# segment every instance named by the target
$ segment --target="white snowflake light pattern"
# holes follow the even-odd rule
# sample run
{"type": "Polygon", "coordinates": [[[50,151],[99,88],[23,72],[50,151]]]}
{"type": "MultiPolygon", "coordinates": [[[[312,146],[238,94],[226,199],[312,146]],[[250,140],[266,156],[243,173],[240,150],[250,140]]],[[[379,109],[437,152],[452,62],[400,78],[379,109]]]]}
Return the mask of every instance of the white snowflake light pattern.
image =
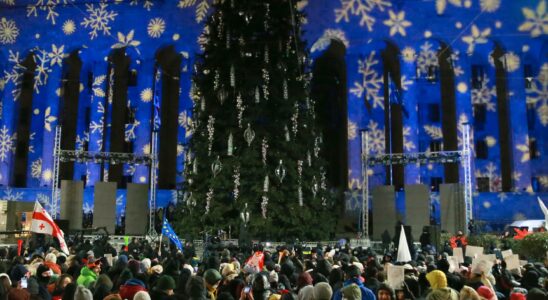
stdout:
{"type": "Polygon", "coordinates": [[[196,22],[199,23],[205,20],[206,16],[207,16],[210,5],[207,0],[179,0],[178,7],[181,8],[186,8],[194,6],[196,7],[195,10],[196,17],[195,18],[196,22]]]}
{"type": "Polygon", "coordinates": [[[501,0],[480,0],[480,6],[482,11],[491,12],[489,13],[494,12],[499,9],[501,0]]]}
{"type": "Polygon", "coordinates": [[[52,66],[56,65],[61,66],[62,62],[65,57],[64,49],[64,45],[62,45],[58,47],[54,44],[52,44],[52,52],[48,53],[48,56],[50,60],[50,65],[52,66]]]}
{"type": "Polygon", "coordinates": [[[79,135],[79,133],[76,137],[76,149],[80,151],[84,151],[85,150],[85,146],[88,142],[89,144],[89,132],[85,131],[84,131],[82,135],[79,135]]]}
{"type": "Polygon", "coordinates": [[[405,126],[403,129],[403,134],[404,150],[408,152],[413,150],[414,148],[415,150],[415,144],[410,140],[409,139],[411,136],[411,127],[409,126],[405,126]]]}
{"type": "Polygon", "coordinates": [[[496,106],[494,100],[493,102],[493,97],[496,96],[496,87],[492,86],[489,86],[489,78],[486,76],[483,77],[481,88],[472,88],[472,104],[482,104],[486,105],[486,109],[489,111],[496,111],[496,106]]]}
{"type": "Polygon", "coordinates": [[[402,51],[402,56],[404,61],[408,63],[412,63],[415,62],[416,58],[416,54],[415,50],[411,47],[405,47],[402,51]]]}
{"type": "Polygon", "coordinates": [[[44,118],[44,129],[50,132],[52,131],[52,123],[54,123],[57,119],[57,117],[52,115],[51,114],[51,107],[47,107],[45,111],[44,118]]]}
{"type": "Polygon", "coordinates": [[[488,42],[487,38],[491,33],[491,29],[487,28],[483,30],[481,30],[474,24],[471,28],[471,35],[462,37],[462,41],[468,44],[468,47],[467,52],[469,53],[473,53],[476,45],[479,44],[484,44],[488,42]]]}
{"type": "Polygon", "coordinates": [[[193,123],[191,116],[189,116],[187,111],[182,111],[179,115],[178,120],[179,126],[183,127],[185,130],[185,137],[187,138],[193,135],[194,130],[193,123]]]}
{"type": "Polygon", "coordinates": [[[73,20],[68,20],[64,22],[62,28],[64,34],[67,35],[72,35],[76,30],[76,26],[73,20]]]}
{"type": "Polygon", "coordinates": [[[526,103],[536,105],[537,115],[540,121],[543,126],[548,126],[548,63],[544,63],[541,67],[538,77],[531,81],[531,85],[527,91],[526,103]]]}
{"type": "Polygon", "coordinates": [[[373,27],[376,21],[373,15],[373,10],[377,8],[379,11],[383,11],[387,7],[391,7],[391,2],[384,0],[340,0],[341,4],[340,8],[335,9],[336,22],[338,23],[342,21],[349,22],[351,15],[360,16],[360,26],[366,26],[369,31],[373,31],[373,27]]]}
{"type": "Polygon", "coordinates": [[[385,151],[385,131],[380,128],[378,123],[377,123],[372,120],[370,120],[367,126],[369,139],[369,143],[370,153],[375,154],[383,154],[385,151]]]}
{"type": "Polygon", "coordinates": [[[373,68],[380,62],[375,58],[376,54],[373,50],[366,59],[362,60],[358,60],[359,69],[358,71],[362,76],[362,82],[354,82],[354,88],[350,88],[350,92],[360,98],[362,98],[365,92],[365,99],[372,103],[373,108],[379,107],[384,110],[384,97],[380,93],[383,81],[381,75],[373,68]]]}
{"type": "Polygon", "coordinates": [[[405,11],[401,11],[398,13],[393,12],[395,11],[389,10],[389,19],[385,20],[383,24],[389,27],[390,27],[390,36],[395,36],[393,35],[399,34],[403,36],[406,36],[406,30],[405,32],[406,27],[408,27],[412,25],[413,24],[409,21],[405,20],[405,11]]]}
{"type": "Polygon", "coordinates": [[[166,25],[165,26],[165,21],[161,18],[154,18],[150,20],[150,21],[147,28],[148,35],[153,38],[158,38],[164,33],[166,25]]]}
{"type": "MultiPolygon", "coordinates": [[[[499,59],[503,64],[507,72],[513,72],[519,69],[520,65],[520,57],[513,52],[511,51],[506,53],[501,57],[499,59]]],[[[495,64],[494,59],[491,52],[489,56],[488,60],[491,66],[495,67],[495,64]]]]}
{"type": "Polygon", "coordinates": [[[106,75],[100,75],[96,77],[95,77],[93,82],[92,85],[92,89],[94,96],[99,97],[104,97],[107,95],[106,94],[103,88],[103,83],[104,83],[106,79],[106,75]]]}
{"type": "Polygon", "coordinates": [[[153,92],[151,88],[146,88],[142,90],[140,94],[140,99],[141,101],[146,103],[150,102],[153,98],[153,92]]]}
{"type": "Polygon", "coordinates": [[[5,162],[7,159],[7,157],[10,152],[14,152],[15,146],[14,142],[14,138],[10,133],[8,128],[4,125],[0,130],[0,161],[5,162]]]}
{"type": "Polygon", "coordinates": [[[58,5],[65,5],[70,2],[74,2],[74,0],[36,0],[35,4],[29,5],[27,7],[27,17],[33,16],[37,18],[40,11],[47,13],[46,14],[46,20],[51,21],[52,25],[56,25],[56,19],[59,15],[59,13],[55,11],[58,5]]]}
{"type": "Polygon", "coordinates": [[[135,120],[134,123],[130,124],[125,124],[125,141],[128,142],[133,140],[136,138],[136,134],[135,132],[136,128],[140,125],[140,122],[137,120],[135,120]]]}
{"type": "Polygon", "coordinates": [[[422,74],[427,74],[429,70],[429,67],[438,67],[439,63],[437,55],[437,52],[432,49],[433,45],[427,41],[422,45],[420,47],[420,51],[417,58],[417,66],[422,74]]]}
{"type": "Polygon", "coordinates": [[[531,37],[537,37],[543,34],[548,34],[548,15],[546,11],[546,0],[541,0],[537,6],[536,11],[527,7],[522,8],[522,12],[526,19],[525,22],[520,25],[518,29],[520,31],[530,31],[531,37]]]}
{"type": "Polygon", "coordinates": [[[19,30],[14,21],[6,19],[7,18],[2,17],[0,20],[0,44],[14,44],[19,34],[19,30]]]}
{"type": "Polygon", "coordinates": [[[497,166],[492,162],[489,162],[483,169],[483,171],[479,169],[476,169],[475,174],[476,178],[479,177],[485,177],[489,178],[490,186],[490,191],[493,192],[499,192],[501,189],[501,178],[498,172],[497,166]]]}
{"type": "Polygon", "coordinates": [[[354,140],[357,136],[357,127],[356,123],[350,120],[348,120],[348,131],[347,136],[348,134],[348,140],[354,140]]]}
{"type": "Polygon", "coordinates": [[[23,198],[23,192],[13,192],[12,188],[9,188],[9,187],[4,190],[4,194],[1,197],[1,199],[8,201],[15,201],[22,200],[23,198]]]}
{"type": "MultiPolygon", "coordinates": [[[[141,42],[137,40],[134,40],[134,30],[132,30],[126,35],[122,34],[124,33],[118,32],[117,34],[118,42],[111,46],[112,49],[117,49],[127,47],[135,47],[140,46],[141,42]]],[[[138,49],[137,52],[139,52],[138,49]]]]}
{"type": "Polygon", "coordinates": [[[326,49],[330,44],[332,39],[333,40],[337,40],[343,43],[347,49],[349,47],[349,43],[348,39],[347,39],[344,31],[337,29],[326,29],[321,37],[313,44],[311,48],[311,52],[322,51],[326,49]]]}
{"type": "Polygon", "coordinates": [[[115,12],[107,10],[108,5],[104,3],[100,3],[97,7],[92,4],[86,4],[86,10],[88,14],[81,23],[85,28],[90,28],[91,30],[89,34],[92,40],[97,37],[99,32],[101,32],[105,35],[110,35],[110,29],[109,22],[114,20],[118,14],[115,12]]]}
{"type": "Polygon", "coordinates": [[[431,139],[436,140],[441,140],[443,137],[443,135],[441,127],[432,125],[424,125],[423,127],[427,135],[430,136],[431,139]]]}
{"type": "Polygon", "coordinates": [[[34,178],[39,179],[42,172],[42,159],[40,158],[31,163],[31,177],[34,178]]]}

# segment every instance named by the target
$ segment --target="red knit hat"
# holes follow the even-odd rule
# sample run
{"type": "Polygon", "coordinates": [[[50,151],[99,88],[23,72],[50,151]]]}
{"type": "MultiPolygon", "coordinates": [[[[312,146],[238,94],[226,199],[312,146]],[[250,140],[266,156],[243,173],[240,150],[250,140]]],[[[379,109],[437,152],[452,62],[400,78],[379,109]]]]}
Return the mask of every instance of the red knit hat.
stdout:
{"type": "Polygon", "coordinates": [[[513,293],[511,294],[509,299],[512,300],[526,300],[526,296],[524,294],[520,293],[513,293]]]}
{"type": "Polygon", "coordinates": [[[480,286],[477,290],[478,294],[488,300],[495,300],[496,298],[496,297],[493,291],[489,288],[485,286],[480,286]]]}

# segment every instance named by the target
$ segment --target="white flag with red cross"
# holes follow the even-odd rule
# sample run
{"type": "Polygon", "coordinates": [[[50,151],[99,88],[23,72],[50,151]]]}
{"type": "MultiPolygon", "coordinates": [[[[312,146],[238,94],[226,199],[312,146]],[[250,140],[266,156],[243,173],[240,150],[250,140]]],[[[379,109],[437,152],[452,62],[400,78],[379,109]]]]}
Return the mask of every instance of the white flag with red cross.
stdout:
{"type": "Polygon", "coordinates": [[[69,251],[64,238],[64,234],[62,230],[55,223],[47,211],[43,208],[39,202],[35,202],[34,212],[33,213],[31,227],[30,231],[32,232],[44,234],[53,236],[59,240],[60,248],[65,254],[69,255],[69,251]]]}

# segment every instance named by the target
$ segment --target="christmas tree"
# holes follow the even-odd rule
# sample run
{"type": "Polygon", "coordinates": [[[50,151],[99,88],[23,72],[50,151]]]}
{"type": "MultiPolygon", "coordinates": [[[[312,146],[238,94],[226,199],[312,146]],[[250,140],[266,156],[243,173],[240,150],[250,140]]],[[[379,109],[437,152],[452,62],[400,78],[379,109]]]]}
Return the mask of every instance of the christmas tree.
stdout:
{"type": "Polygon", "coordinates": [[[195,66],[192,91],[193,102],[194,132],[187,151],[185,168],[184,201],[179,203],[178,216],[174,223],[181,234],[197,237],[200,232],[222,230],[236,236],[243,233],[254,238],[271,239],[302,238],[315,239],[328,238],[334,231],[337,212],[326,184],[325,164],[321,157],[322,139],[315,116],[314,101],[309,98],[309,70],[305,43],[301,38],[301,23],[304,17],[296,8],[293,0],[226,0],[215,2],[213,11],[206,24],[202,38],[203,51],[195,66]]]}

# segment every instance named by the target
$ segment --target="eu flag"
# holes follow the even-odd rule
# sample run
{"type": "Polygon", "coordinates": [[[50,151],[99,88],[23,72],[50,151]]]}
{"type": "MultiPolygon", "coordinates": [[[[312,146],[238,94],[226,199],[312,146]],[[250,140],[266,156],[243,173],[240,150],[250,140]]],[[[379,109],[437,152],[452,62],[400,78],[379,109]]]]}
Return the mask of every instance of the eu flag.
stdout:
{"type": "Polygon", "coordinates": [[[176,246],[179,250],[183,251],[183,246],[177,235],[169,223],[166,218],[164,218],[162,228],[162,234],[168,237],[176,246]]]}

